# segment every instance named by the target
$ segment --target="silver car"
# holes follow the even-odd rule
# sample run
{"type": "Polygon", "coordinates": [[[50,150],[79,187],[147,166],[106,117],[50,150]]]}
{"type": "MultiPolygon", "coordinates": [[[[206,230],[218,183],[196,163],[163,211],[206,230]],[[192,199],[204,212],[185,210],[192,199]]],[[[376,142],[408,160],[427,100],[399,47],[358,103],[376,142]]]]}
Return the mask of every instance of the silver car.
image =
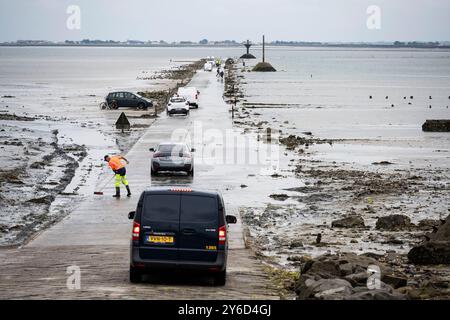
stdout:
{"type": "Polygon", "coordinates": [[[154,153],[153,154],[151,160],[151,176],[156,176],[160,172],[166,171],[181,172],[185,172],[192,177],[194,174],[194,161],[192,153],[196,150],[192,149],[189,149],[185,143],[163,142],[165,143],[160,143],[156,149],[150,147],[150,151],[154,153]]]}

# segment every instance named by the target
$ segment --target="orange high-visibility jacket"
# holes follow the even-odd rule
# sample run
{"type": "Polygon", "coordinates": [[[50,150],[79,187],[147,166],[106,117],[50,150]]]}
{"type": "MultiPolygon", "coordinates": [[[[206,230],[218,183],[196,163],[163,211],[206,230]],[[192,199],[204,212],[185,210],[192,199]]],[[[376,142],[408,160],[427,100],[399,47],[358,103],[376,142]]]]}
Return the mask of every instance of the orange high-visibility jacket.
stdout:
{"type": "Polygon", "coordinates": [[[119,170],[120,169],[126,166],[122,163],[121,158],[117,157],[118,156],[114,156],[112,157],[111,157],[109,162],[108,163],[108,164],[113,171],[119,170]]]}

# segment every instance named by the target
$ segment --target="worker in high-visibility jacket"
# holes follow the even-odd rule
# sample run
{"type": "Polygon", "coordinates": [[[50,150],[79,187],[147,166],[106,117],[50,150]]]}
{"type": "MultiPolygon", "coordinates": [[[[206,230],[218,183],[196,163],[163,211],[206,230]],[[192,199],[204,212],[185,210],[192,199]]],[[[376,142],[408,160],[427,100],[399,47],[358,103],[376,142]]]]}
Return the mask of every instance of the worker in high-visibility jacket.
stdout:
{"type": "Polygon", "coordinates": [[[129,184],[126,178],[126,170],[125,163],[129,165],[129,161],[124,157],[120,155],[113,156],[105,155],[104,159],[108,164],[110,168],[114,171],[115,175],[115,186],[116,194],[112,196],[120,199],[120,183],[122,182],[123,185],[125,185],[127,192],[127,196],[130,197],[131,195],[129,184]]]}

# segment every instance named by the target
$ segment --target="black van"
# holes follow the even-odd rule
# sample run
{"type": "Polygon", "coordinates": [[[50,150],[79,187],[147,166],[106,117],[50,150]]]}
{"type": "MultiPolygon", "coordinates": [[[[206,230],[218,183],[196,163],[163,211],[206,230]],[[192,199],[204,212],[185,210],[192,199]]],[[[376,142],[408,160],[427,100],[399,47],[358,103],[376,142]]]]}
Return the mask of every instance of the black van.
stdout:
{"type": "Polygon", "coordinates": [[[214,275],[214,284],[219,285],[224,285],[226,281],[226,268],[228,244],[227,239],[227,223],[236,223],[236,216],[226,215],[223,199],[219,192],[211,191],[196,191],[189,188],[179,187],[152,187],[141,194],[136,211],[129,212],[129,218],[134,219],[132,231],[130,258],[130,281],[134,283],[141,281],[141,276],[153,270],[166,270],[170,268],[187,269],[207,272],[214,275]]]}

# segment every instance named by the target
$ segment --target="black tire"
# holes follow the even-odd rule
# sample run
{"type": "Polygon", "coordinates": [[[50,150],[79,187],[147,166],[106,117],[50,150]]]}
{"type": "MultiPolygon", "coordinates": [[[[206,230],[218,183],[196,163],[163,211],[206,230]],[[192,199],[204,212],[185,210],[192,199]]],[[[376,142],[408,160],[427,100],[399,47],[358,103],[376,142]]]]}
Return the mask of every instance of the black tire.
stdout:
{"type": "Polygon", "coordinates": [[[193,177],[194,175],[194,168],[192,168],[192,170],[188,172],[188,176],[189,176],[193,177]]]}
{"type": "Polygon", "coordinates": [[[214,285],[217,286],[224,286],[226,283],[226,269],[215,275],[214,276],[214,285]]]}
{"type": "Polygon", "coordinates": [[[113,109],[118,109],[118,105],[117,101],[113,100],[110,104],[110,108],[113,109]]]}
{"type": "Polygon", "coordinates": [[[137,108],[138,109],[145,109],[145,105],[142,103],[138,103],[137,108]]]}
{"type": "Polygon", "coordinates": [[[142,280],[142,272],[139,270],[131,266],[130,265],[129,278],[130,282],[133,283],[140,283],[142,280]]]}
{"type": "Polygon", "coordinates": [[[157,171],[154,171],[151,167],[151,175],[152,177],[157,176],[158,172],[157,174],[157,171]]]}

